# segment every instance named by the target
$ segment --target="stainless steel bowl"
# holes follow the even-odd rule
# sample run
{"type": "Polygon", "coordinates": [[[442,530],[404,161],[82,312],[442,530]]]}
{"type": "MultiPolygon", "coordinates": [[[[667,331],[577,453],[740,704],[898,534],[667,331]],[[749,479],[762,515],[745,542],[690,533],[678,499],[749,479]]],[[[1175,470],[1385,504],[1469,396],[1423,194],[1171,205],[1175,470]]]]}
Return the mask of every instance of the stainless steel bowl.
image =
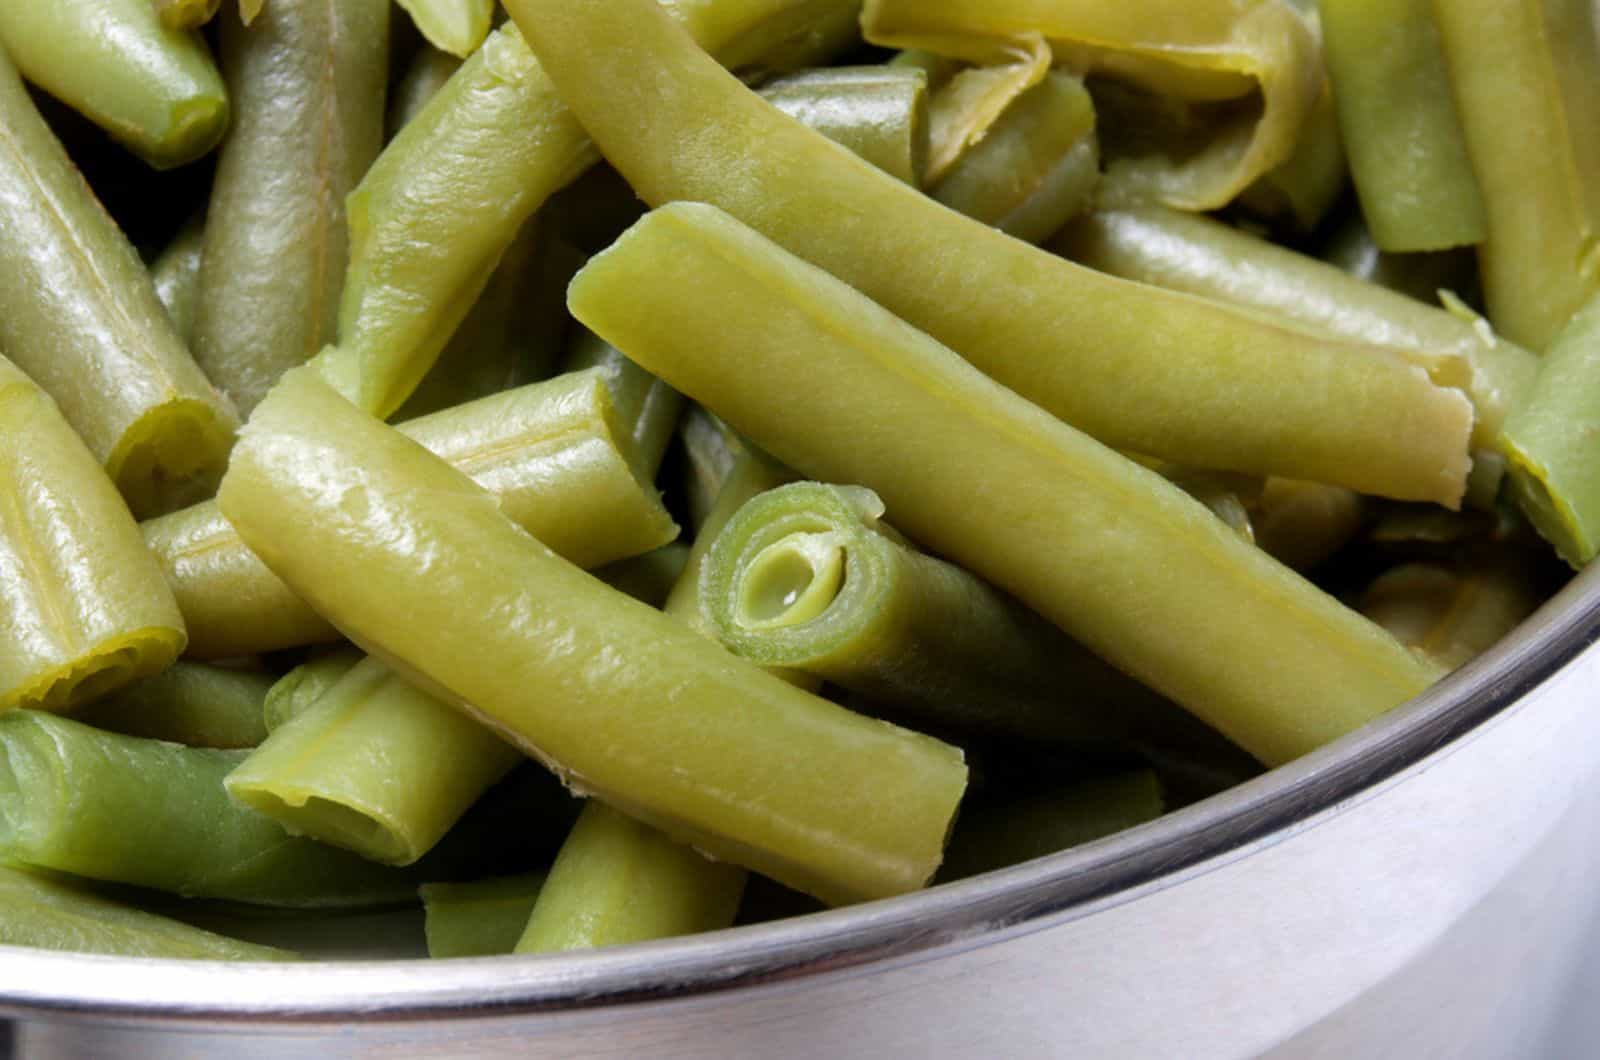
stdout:
{"type": "Polygon", "coordinates": [[[0,948],[0,1010],[15,1019],[21,1056],[224,1055],[234,1058],[320,1055],[799,1056],[1247,1056],[1535,1056],[1582,946],[1592,909],[1600,814],[1600,703],[1590,702],[1600,674],[1600,570],[1588,571],[1491,652],[1418,699],[1352,736],[1236,789],[1101,842],[917,895],[707,936],[577,956],[243,966],[71,956],[0,948]]]}

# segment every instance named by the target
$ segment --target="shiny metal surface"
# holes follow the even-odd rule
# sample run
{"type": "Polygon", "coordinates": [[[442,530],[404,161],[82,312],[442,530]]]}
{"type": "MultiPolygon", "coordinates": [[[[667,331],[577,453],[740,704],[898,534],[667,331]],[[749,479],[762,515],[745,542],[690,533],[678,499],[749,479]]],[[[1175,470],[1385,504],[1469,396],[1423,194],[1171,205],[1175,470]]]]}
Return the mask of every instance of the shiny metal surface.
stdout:
{"type": "Polygon", "coordinates": [[[226,1046],[237,1057],[302,1055],[310,1039],[330,1054],[381,1047],[387,1055],[451,1052],[583,1055],[867,1055],[937,1049],[941,1055],[1055,1054],[1224,1056],[1253,1055],[1282,1045],[1290,1056],[1329,1055],[1404,1038],[1419,1056],[1443,1040],[1506,1044],[1504,1012],[1536,1013],[1572,959],[1570,949],[1536,940],[1571,940],[1594,898],[1575,882],[1593,877],[1600,712],[1591,701],[1600,673],[1600,572],[1590,571],[1491,653],[1372,727],[1244,786],[1114,838],[958,885],[779,924],[577,957],[239,967],[7,952],[0,956],[0,1009],[23,1020],[23,1055],[102,1054],[115,1048],[201,1055],[227,1034],[249,1032],[226,1046]]]}

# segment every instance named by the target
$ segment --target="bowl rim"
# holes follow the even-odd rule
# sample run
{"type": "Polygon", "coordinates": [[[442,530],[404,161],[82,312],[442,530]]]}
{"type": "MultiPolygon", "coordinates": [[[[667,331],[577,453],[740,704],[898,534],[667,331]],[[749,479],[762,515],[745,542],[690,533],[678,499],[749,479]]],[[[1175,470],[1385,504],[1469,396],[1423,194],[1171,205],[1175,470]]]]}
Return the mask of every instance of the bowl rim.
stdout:
{"type": "Polygon", "coordinates": [[[133,1024],[206,1024],[208,1028],[309,1024],[433,1021],[581,1011],[701,996],[815,977],[839,977],[974,948],[1085,917],[1143,893],[1172,886],[1215,859],[1241,856],[1438,754],[1519,702],[1600,640],[1600,571],[1599,567],[1582,572],[1497,646],[1406,704],[1330,745],[1226,791],[1110,837],[1002,870],[907,895],[760,925],[582,954],[266,964],[99,956],[0,946],[0,1010],[13,1016],[108,1020],[133,1024]]]}

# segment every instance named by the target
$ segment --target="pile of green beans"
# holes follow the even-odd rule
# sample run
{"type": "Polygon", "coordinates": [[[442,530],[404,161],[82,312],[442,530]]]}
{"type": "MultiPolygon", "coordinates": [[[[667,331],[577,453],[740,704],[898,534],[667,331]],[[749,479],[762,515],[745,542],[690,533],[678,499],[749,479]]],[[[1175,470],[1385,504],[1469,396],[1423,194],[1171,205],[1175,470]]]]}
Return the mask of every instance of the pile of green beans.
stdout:
{"type": "Polygon", "coordinates": [[[1129,0],[340,0],[66,0],[0,4],[0,944],[212,961],[316,958],[196,927],[218,903],[337,914],[400,906],[435,959],[594,949],[733,927],[794,909],[888,898],[1097,841],[1340,740],[1494,647],[1600,546],[1600,45],[1589,1],[1129,0]]]}

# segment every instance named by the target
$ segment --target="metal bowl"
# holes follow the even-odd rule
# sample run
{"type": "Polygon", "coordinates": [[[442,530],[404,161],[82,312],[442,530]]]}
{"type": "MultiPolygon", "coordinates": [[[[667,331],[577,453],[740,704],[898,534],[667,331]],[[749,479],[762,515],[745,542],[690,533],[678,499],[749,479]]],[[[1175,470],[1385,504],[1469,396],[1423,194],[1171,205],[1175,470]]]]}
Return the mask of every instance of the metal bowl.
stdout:
{"type": "Polygon", "coordinates": [[[1588,701],[1600,673],[1600,570],[1587,571],[1487,655],[1367,728],[1256,780],[1122,834],[1026,864],[917,894],[767,925],[577,956],[239,966],[0,950],[0,1009],[16,1020],[21,1056],[302,1056],[381,1051],[383,1055],[883,1056],[1245,1056],[1282,1048],[1287,1055],[1531,1055],[1571,974],[1593,903],[1584,882],[1600,864],[1593,823],[1600,818],[1599,709],[1588,701]]]}

